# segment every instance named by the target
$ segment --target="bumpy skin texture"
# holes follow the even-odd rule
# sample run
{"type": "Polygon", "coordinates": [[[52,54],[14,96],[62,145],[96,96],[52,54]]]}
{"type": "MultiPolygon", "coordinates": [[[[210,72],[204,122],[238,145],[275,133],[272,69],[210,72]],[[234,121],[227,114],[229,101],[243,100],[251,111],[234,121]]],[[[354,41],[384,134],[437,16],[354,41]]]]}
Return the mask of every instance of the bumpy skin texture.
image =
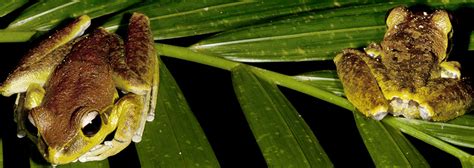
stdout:
{"type": "Polygon", "coordinates": [[[42,135],[42,137],[49,147],[54,148],[63,148],[63,144],[67,143],[79,133],[81,125],[81,118],[92,110],[100,111],[113,104],[115,98],[116,90],[112,78],[112,69],[108,62],[108,56],[112,47],[118,45],[117,41],[108,33],[102,30],[97,30],[88,37],[76,43],[70,54],[66,58],[56,69],[52,75],[46,88],[46,93],[42,105],[32,110],[30,114],[33,119],[38,130],[42,135]],[[100,88],[100,92],[96,89],[100,88]]]}
{"type": "Polygon", "coordinates": [[[473,92],[471,86],[461,79],[459,71],[460,66],[458,62],[446,61],[446,56],[451,28],[449,17],[446,11],[438,10],[429,14],[425,12],[413,12],[404,7],[397,7],[392,10],[387,19],[387,31],[381,44],[370,44],[364,52],[353,49],[346,49],[334,58],[338,74],[343,84],[347,97],[359,111],[368,117],[380,120],[388,113],[396,115],[402,115],[408,118],[422,118],[426,120],[443,121],[452,119],[463,114],[473,107],[473,92]]]}
{"type": "Polygon", "coordinates": [[[102,160],[119,152],[132,142],[139,142],[143,133],[145,122],[153,120],[158,87],[158,63],[148,17],[142,14],[134,13],[130,19],[128,35],[125,43],[118,35],[108,32],[102,28],[98,28],[91,33],[77,38],[90,23],[90,17],[82,16],[64,28],[59,30],[30,50],[15,70],[7,78],[0,87],[0,93],[5,96],[17,93],[18,97],[15,110],[18,124],[18,136],[22,137],[26,135],[35,142],[45,159],[55,165],[68,163],[78,160],[83,162],[87,161],[102,160]],[[37,132],[27,130],[24,121],[29,119],[36,128],[37,132]],[[117,88],[125,92],[122,97],[118,97],[117,88]],[[113,132],[113,140],[103,140],[113,132]]]}

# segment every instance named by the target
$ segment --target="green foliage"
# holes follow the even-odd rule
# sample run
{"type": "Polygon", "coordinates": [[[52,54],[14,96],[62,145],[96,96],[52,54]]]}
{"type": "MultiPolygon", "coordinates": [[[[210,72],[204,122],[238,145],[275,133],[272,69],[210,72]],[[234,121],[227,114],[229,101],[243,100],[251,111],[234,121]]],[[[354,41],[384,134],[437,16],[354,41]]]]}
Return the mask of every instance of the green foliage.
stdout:
{"type": "MultiPolygon", "coordinates": [[[[457,146],[474,148],[474,116],[467,115],[446,123],[439,123],[392,117],[387,117],[380,122],[362,117],[344,97],[343,89],[334,70],[312,71],[294,76],[287,75],[248,65],[241,62],[290,62],[331,60],[335,54],[345,48],[352,47],[358,48],[366,46],[369,42],[380,41],[385,31],[384,21],[386,12],[394,6],[419,4],[437,8],[446,8],[452,10],[473,9],[474,3],[461,1],[409,2],[307,0],[294,1],[280,0],[249,1],[245,0],[207,0],[203,1],[187,0],[173,1],[169,0],[157,1],[103,1],[97,0],[61,1],[46,0],[31,3],[18,11],[19,15],[4,29],[0,31],[0,42],[26,42],[36,34],[41,37],[41,31],[46,31],[75,17],[86,14],[96,18],[94,24],[101,24],[110,31],[120,30],[131,12],[142,12],[150,17],[157,51],[162,56],[177,58],[226,70],[231,72],[235,94],[268,167],[332,167],[331,159],[326,153],[311,129],[277,86],[285,87],[309,95],[353,112],[355,122],[365,145],[370,154],[375,165],[379,167],[395,166],[404,167],[430,167],[425,159],[431,156],[422,156],[406,137],[408,135],[418,139],[458,158],[464,167],[473,167],[474,157],[457,146]],[[212,34],[196,43],[188,47],[184,47],[162,44],[161,40],[212,34]]],[[[160,66],[160,88],[155,121],[147,124],[142,142],[135,146],[142,167],[220,167],[218,159],[211,147],[198,121],[192,112],[183,94],[164,64],[160,66]]],[[[0,19],[23,6],[27,2],[20,0],[0,0],[0,19]]],[[[75,163],[59,167],[110,167],[107,161],[99,162],[75,163]]],[[[29,167],[46,167],[45,163],[38,163],[32,159],[29,167]]],[[[5,142],[0,139],[0,156],[9,155],[1,150],[5,142]]],[[[474,50],[474,42],[465,45],[470,50],[474,50]]],[[[474,41],[474,34],[465,38],[474,41]]],[[[5,164],[2,156],[0,164],[5,164]]]]}
{"type": "Polygon", "coordinates": [[[29,1],[25,0],[0,0],[0,5],[1,3],[0,10],[0,17],[2,17],[16,9],[20,7],[29,1]]]}
{"type": "Polygon", "coordinates": [[[317,165],[323,167],[333,167],[331,162],[318,142],[311,130],[291,104],[279,90],[275,84],[259,78],[245,65],[241,65],[232,70],[232,79],[237,97],[262,153],[266,160],[269,167],[312,167],[312,165],[317,165]]]}
{"type": "Polygon", "coordinates": [[[143,137],[142,141],[136,145],[138,153],[140,156],[140,162],[142,167],[153,167],[157,166],[162,167],[219,167],[219,164],[210,145],[205,136],[199,124],[188,106],[184,97],[176,83],[164,64],[160,64],[160,84],[158,100],[155,119],[152,123],[147,124],[144,134],[148,135],[143,137]]]}

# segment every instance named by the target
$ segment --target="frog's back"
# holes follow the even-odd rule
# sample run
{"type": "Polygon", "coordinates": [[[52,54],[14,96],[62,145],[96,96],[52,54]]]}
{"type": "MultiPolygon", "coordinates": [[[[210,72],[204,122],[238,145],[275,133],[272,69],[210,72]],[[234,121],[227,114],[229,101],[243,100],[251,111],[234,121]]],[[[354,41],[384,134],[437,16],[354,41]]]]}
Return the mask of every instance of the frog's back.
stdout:
{"type": "Polygon", "coordinates": [[[448,14],[444,11],[440,11],[433,14],[428,14],[425,12],[411,12],[404,8],[395,8],[399,11],[392,11],[391,15],[399,15],[399,17],[392,17],[392,20],[387,20],[388,30],[385,35],[384,39],[381,44],[384,55],[381,61],[386,67],[391,78],[400,89],[406,89],[413,91],[420,87],[425,86],[430,78],[435,78],[439,76],[439,62],[443,61],[446,56],[448,39],[448,34],[451,29],[450,18],[444,19],[448,14]]]}

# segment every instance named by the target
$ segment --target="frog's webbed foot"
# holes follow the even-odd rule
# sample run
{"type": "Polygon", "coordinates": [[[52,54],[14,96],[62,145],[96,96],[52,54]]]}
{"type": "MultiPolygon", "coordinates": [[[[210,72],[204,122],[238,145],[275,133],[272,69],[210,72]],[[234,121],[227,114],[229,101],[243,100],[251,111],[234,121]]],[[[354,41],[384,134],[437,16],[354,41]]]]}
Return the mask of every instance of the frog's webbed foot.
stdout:
{"type": "Polygon", "coordinates": [[[460,67],[461,67],[459,62],[455,61],[448,61],[440,63],[441,72],[440,73],[440,77],[443,78],[448,78],[459,79],[461,78],[460,67]]]}
{"type": "Polygon", "coordinates": [[[367,117],[371,117],[377,120],[381,120],[388,113],[389,107],[388,102],[385,98],[377,83],[377,81],[368,65],[365,61],[371,61],[369,56],[363,52],[353,49],[346,49],[340,54],[333,59],[337,67],[337,72],[340,79],[344,87],[344,91],[348,99],[353,103],[355,107],[367,117]]]}
{"type": "Polygon", "coordinates": [[[424,102],[421,102],[419,106],[420,111],[420,115],[423,119],[427,120],[440,121],[445,121],[450,120],[462,115],[472,108],[474,104],[473,97],[473,90],[471,86],[462,80],[446,78],[439,78],[428,82],[427,86],[420,89],[420,95],[424,100],[424,102]]]}
{"type": "Polygon", "coordinates": [[[380,45],[376,43],[371,43],[365,48],[364,49],[364,50],[367,54],[369,56],[372,58],[377,59],[382,56],[382,49],[380,45]]]}
{"type": "Polygon", "coordinates": [[[141,135],[137,137],[137,132],[141,131],[140,129],[143,118],[142,116],[144,105],[143,96],[132,93],[129,93],[121,98],[116,104],[106,118],[105,124],[103,124],[105,130],[109,130],[116,127],[114,136],[112,140],[107,140],[91,149],[91,150],[80,157],[78,161],[85,162],[90,161],[101,160],[105,159],[120,152],[132,142],[137,142],[141,140],[141,135]]]}

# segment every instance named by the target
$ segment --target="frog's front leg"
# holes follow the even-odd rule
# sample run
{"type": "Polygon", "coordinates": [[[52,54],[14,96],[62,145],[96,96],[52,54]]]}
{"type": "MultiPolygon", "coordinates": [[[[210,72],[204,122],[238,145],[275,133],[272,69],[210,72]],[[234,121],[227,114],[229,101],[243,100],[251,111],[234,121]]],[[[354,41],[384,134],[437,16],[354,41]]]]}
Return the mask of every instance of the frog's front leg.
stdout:
{"type": "Polygon", "coordinates": [[[87,16],[81,16],[73,22],[58,30],[46,39],[42,41],[36,46],[28,51],[14,71],[11,73],[0,87],[0,94],[7,96],[18,93],[26,92],[30,84],[35,83],[43,86],[49,78],[49,76],[55,68],[69,52],[74,44],[78,40],[73,40],[77,37],[81,36],[90,24],[90,18],[87,16]]]}
{"type": "MultiPolygon", "coordinates": [[[[15,111],[14,109],[15,116],[15,120],[17,124],[17,136],[18,138],[22,138],[29,134],[29,133],[26,128],[26,121],[31,120],[29,115],[29,111],[34,108],[38,106],[42,103],[43,98],[45,94],[45,90],[44,89],[41,85],[36,83],[31,83],[33,84],[30,84],[26,92],[27,93],[18,93],[17,96],[15,103],[15,111]]],[[[32,140],[37,138],[32,138],[35,136],[29,136],[32,140]]]]}
{"type": "Polygon", "coordinates": [[[345,49],[343,52],[335,57],[334,61],[337,67],[337,73],[340,78],[343,85],[346,96],[353,104],[356,108],[366,116],[371,117],[377,120],[381,120],[388,113],[389,105],[382,92],[379,87],[378,83],[364,59],[366,59],[366,61],[370,61],[371,58],[365,53],[354,49],[345,49]]]}
{"type": "Polygon", "coordinates": [[[136,132],[140,129],[143,118],[142,115],[142,111],[144,103],[144,97],[133,93],[129,93],[121,98],[119,100],[115,105],[109,114],[104,114],[107,121],[103,121],[106,130],[111,130],[116,129],[113,139],[109,141],[106,141],[102,144],[100,144],[92,149],[88,152],[80,157],[79,160],[83,162],[101,160],[105,159],[110,156],[114,155],[121,151],[131,143],[131,140],[135,142],[138,140],[134,139],[136,132]]]}

